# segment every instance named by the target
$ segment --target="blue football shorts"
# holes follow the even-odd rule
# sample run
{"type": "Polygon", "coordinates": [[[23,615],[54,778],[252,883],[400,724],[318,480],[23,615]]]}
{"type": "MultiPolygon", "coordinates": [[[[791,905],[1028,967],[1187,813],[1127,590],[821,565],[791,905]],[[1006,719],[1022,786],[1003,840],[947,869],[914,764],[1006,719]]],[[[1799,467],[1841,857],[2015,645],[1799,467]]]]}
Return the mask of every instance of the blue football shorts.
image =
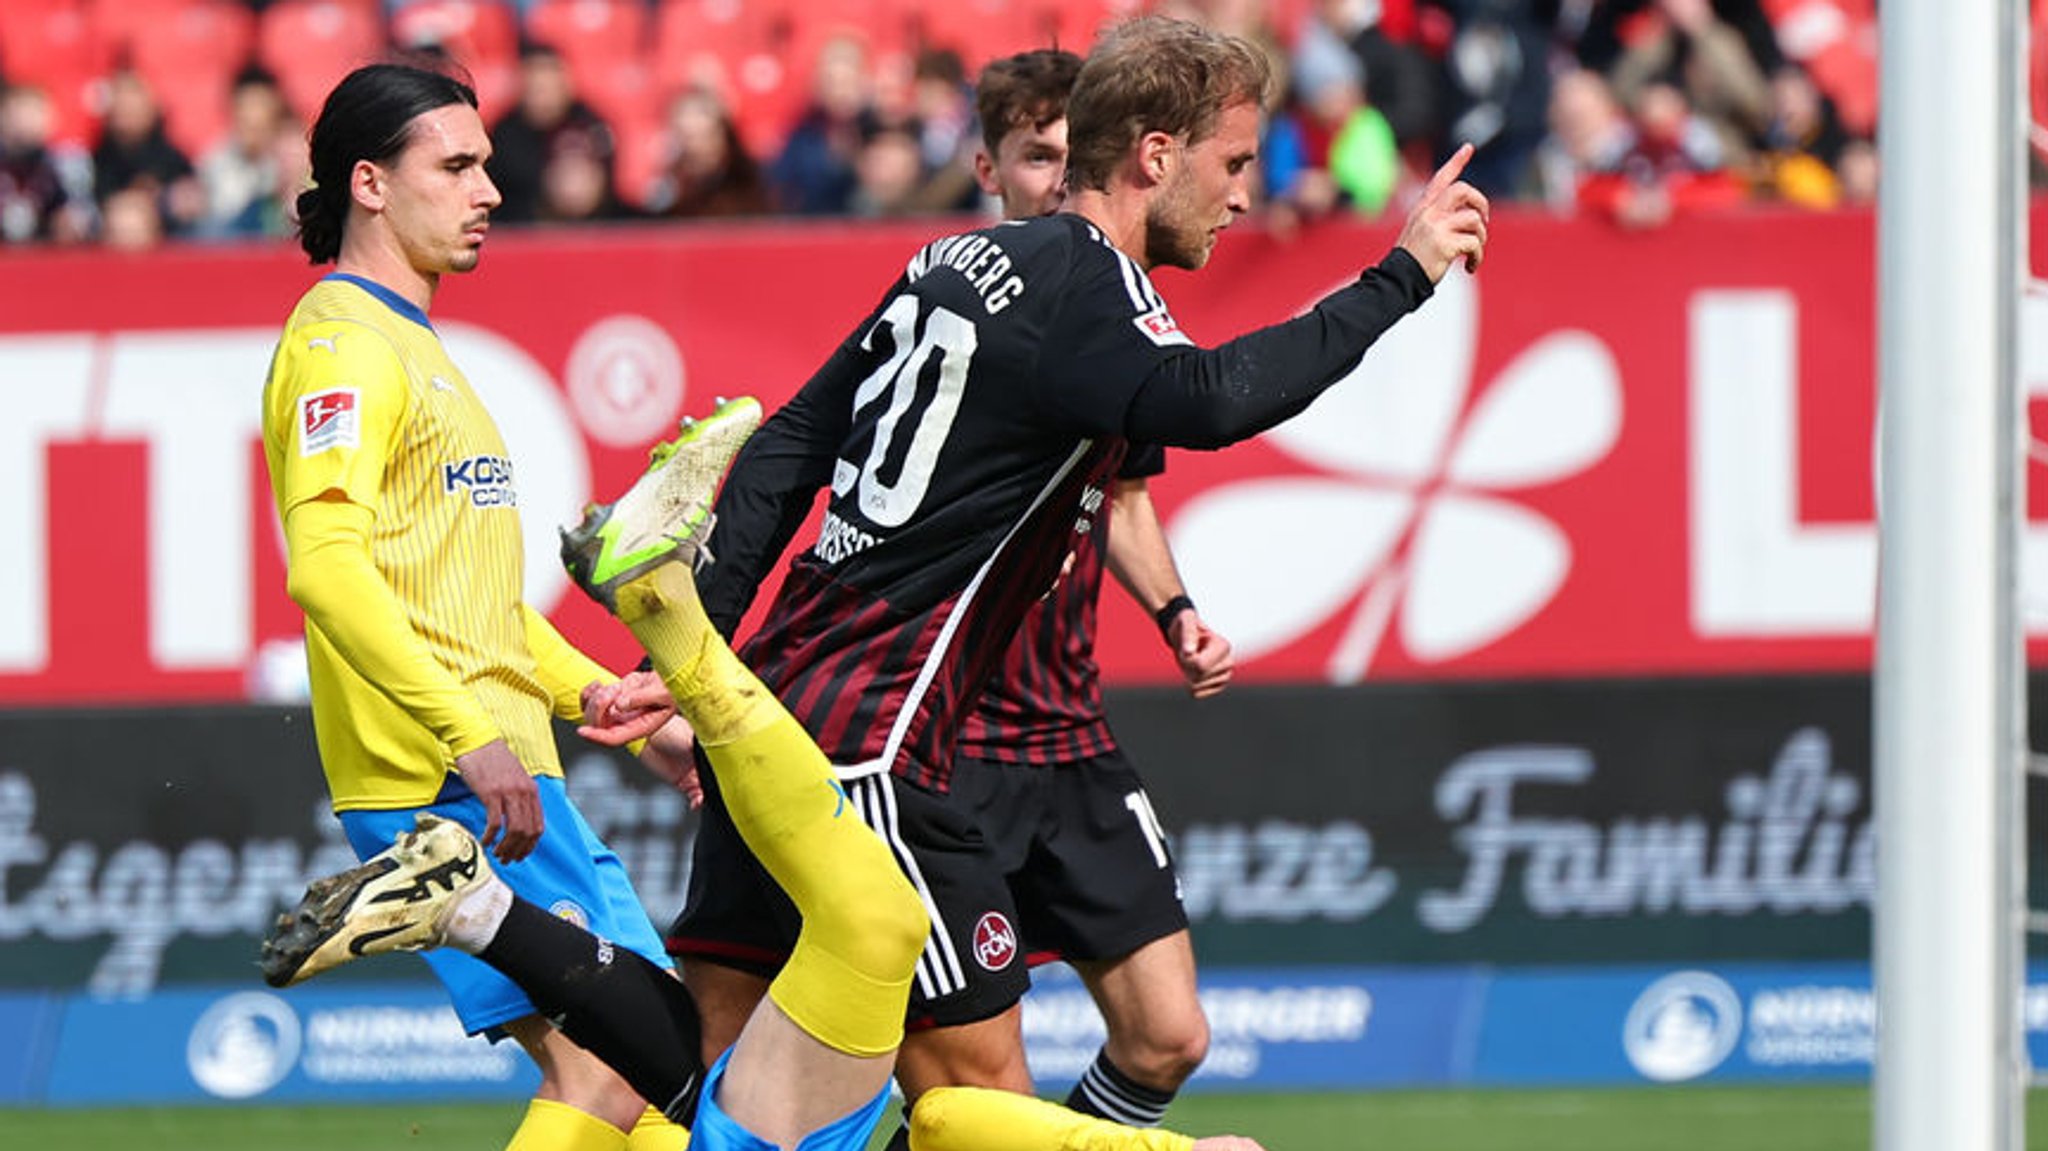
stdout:
{"type": "MultiPolygon", "coordinates": [[[[722,1082],[731,1054],[730,1048],[715,1061],[706,1078],[689,1141],[689,1151],[778,1151],[777,1146],[747,1130],[720,1109],[716,1102],[717,1089],[722,1082]]],[[[872,1100],[853,1112],[803,1137],[792,1151],[864,1151],[879,1124],[891,1095],[886,1084],[872,1100]]]]}
{"type": "MultiPolygon", "coordinates": [[[[618,857],[592,830],[571,801],[560,777],[536,776],[545,827],[531,855],[511,865],[492,859],[490,864],[517,895],[618,945],[631,949],[667,970],[673,966],[618,857]]],[[[473,956],[449,948],[419,953],[446,988],[462,1025],[470,1035],[489,1031],[493,1040],[503,1037],[495,1028],[538,1011],[523,991],[507,977],[473,956]]],[[[415,815],[423,811],[460,823],[481,839],[487,818],[482,804],[452,772],[448,784],[430,807],[392,810],[351,810],[337,813],[351,846],[364,860],[390,846],[401,832],[413,829],[415,815]]]]}

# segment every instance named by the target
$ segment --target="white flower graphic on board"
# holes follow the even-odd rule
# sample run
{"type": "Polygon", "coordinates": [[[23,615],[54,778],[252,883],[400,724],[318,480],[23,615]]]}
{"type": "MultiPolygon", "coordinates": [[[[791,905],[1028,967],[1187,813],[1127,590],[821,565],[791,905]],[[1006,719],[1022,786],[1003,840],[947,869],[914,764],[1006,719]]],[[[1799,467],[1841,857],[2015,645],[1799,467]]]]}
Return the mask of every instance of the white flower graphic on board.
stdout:
{"type": "Polygon", "coordinates": [[[1327,664],[1332,680],[1351,683],[1366,676],[1391,626],[1410,656],[1424,662],[1451,661],[1504,637],[1541,611],[1562,585],[1571,567],[1571,542],[1553,522],[1509,497],[1515,492],[1577,474],[1606,456],[1619,435],[1622,417],[1619,373],[1609,349],[1589,333],[1564,329],[1542,337],[1476,390],[1470,369],[1478,331],[1478,293],[1473,278],[1456,271],[1441,282],[1433,299],[1383,336],[1354,372],[1305,413],[1267,434],[1266,442],[1325,475],[1247,480],[1218,486],[1191,500],[1172,520],[1171,541],[1206,614],[1247,659],[1284,647],[1343,613],[1350,614],[1327,664]]]}

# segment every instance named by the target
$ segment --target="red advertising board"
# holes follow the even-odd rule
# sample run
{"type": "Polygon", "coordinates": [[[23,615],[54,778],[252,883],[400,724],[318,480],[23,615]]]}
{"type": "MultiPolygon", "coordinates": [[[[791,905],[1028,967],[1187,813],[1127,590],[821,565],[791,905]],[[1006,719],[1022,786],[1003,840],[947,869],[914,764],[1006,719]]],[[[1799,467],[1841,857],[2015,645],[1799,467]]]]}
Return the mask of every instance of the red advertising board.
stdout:
{"type": "MultiPolygon", "coordinates": [[[[1872,216],[1764,214],[1682,221],[1652,234],[1503,211],[1482,273],[1454,277],[1367,357],[1359,372],[1285,427],[1222,453],[1175,453],[1154,491],[1197,603],[1238,646],[1247,680],[1360,680],[1832,671],[1868,667],[1876,566],[1873,508],[1875,229],[1872,216]]],[[[289,250],[183,248],[145,257],[53,252],[0,255],[0,587],[0,704],[232,699],[290,672],[300,620],[287,597],[257,437],[257,397],[278,323],[316,271],[289,250]]],[[[945,225],[837,225],[494,236],[480,271],[444,284],[435,323],[506,429],[528,526],[531,597],[601,659],[629,662],[631,640],[567,590],[549,560],[553,525],[625,484],[664,427],[723,393],[784,400],[872,304],[911,252],[945,225]]],[[[1390,227],[1330,223],[1287,243],[1248,228],[1227,237],[1209,271],[1157,276],[1183,328],[1205,344],[1296,313],[1386,250],[1390,227]]],[[[1168,682],[1174,674],[1147,619],[1108,592],[1102,661],[1113,682],[1168,682]]],[[[2048,392],[2048,299],[2029,298],[2022,324],[2028,388],[2048,392]]],[[[2028,484],[2044,509],[2042,467],[2028,484]]]]}

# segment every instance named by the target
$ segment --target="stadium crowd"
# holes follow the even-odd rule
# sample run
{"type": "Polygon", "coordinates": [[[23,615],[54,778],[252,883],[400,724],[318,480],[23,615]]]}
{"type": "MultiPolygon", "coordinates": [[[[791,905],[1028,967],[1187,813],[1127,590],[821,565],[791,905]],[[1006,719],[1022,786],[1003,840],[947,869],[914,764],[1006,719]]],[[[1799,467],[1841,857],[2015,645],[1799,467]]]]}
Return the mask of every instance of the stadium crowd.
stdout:
{"type": "Polygon", "coordinates": [[[0,244],[96,244],[142,250],[165,241],[288,235],[288,206],[306,177],[304,129],[324,92],[353,65],[400,51],[445,54],[475,79],[496,150],[489,167],[505,198],[494,220],[517,224],[785,215],[871,217],[981,210],[970,162],[979,138],[970,79],[987,59],[1051,42],[1085,51],[1096,27],[1141,9],[1189,17],[1265,44],[1288,82],[1264,129],[1261,194],[1267,226],[1287,231],[1331,212],[1390,212],[1461,142],[1479,147],[1467,178],[1491,197],[1601,215],[1626,228],[1653,228],[1677,214],[1763,202],[1823,210],[1875,196],[1876,0],[253,0],[7,0],[0,8],[0,244]]]}

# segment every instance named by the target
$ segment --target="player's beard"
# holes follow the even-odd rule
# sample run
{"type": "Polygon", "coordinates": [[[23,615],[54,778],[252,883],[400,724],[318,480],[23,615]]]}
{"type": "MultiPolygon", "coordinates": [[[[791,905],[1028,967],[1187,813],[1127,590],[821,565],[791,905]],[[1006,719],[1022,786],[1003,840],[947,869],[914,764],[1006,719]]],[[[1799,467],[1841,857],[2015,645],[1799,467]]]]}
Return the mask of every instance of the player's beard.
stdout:
{"type": "Polygon", "coordinates": [[[1193,181],[1187,177],[1183,167],[1147,208],[1146,244],[1147,267],[1168,266],[1197,271],[1206,264],[1212,249],[1208,231],[1200,221],[1194,194],[1193,181]]]}

